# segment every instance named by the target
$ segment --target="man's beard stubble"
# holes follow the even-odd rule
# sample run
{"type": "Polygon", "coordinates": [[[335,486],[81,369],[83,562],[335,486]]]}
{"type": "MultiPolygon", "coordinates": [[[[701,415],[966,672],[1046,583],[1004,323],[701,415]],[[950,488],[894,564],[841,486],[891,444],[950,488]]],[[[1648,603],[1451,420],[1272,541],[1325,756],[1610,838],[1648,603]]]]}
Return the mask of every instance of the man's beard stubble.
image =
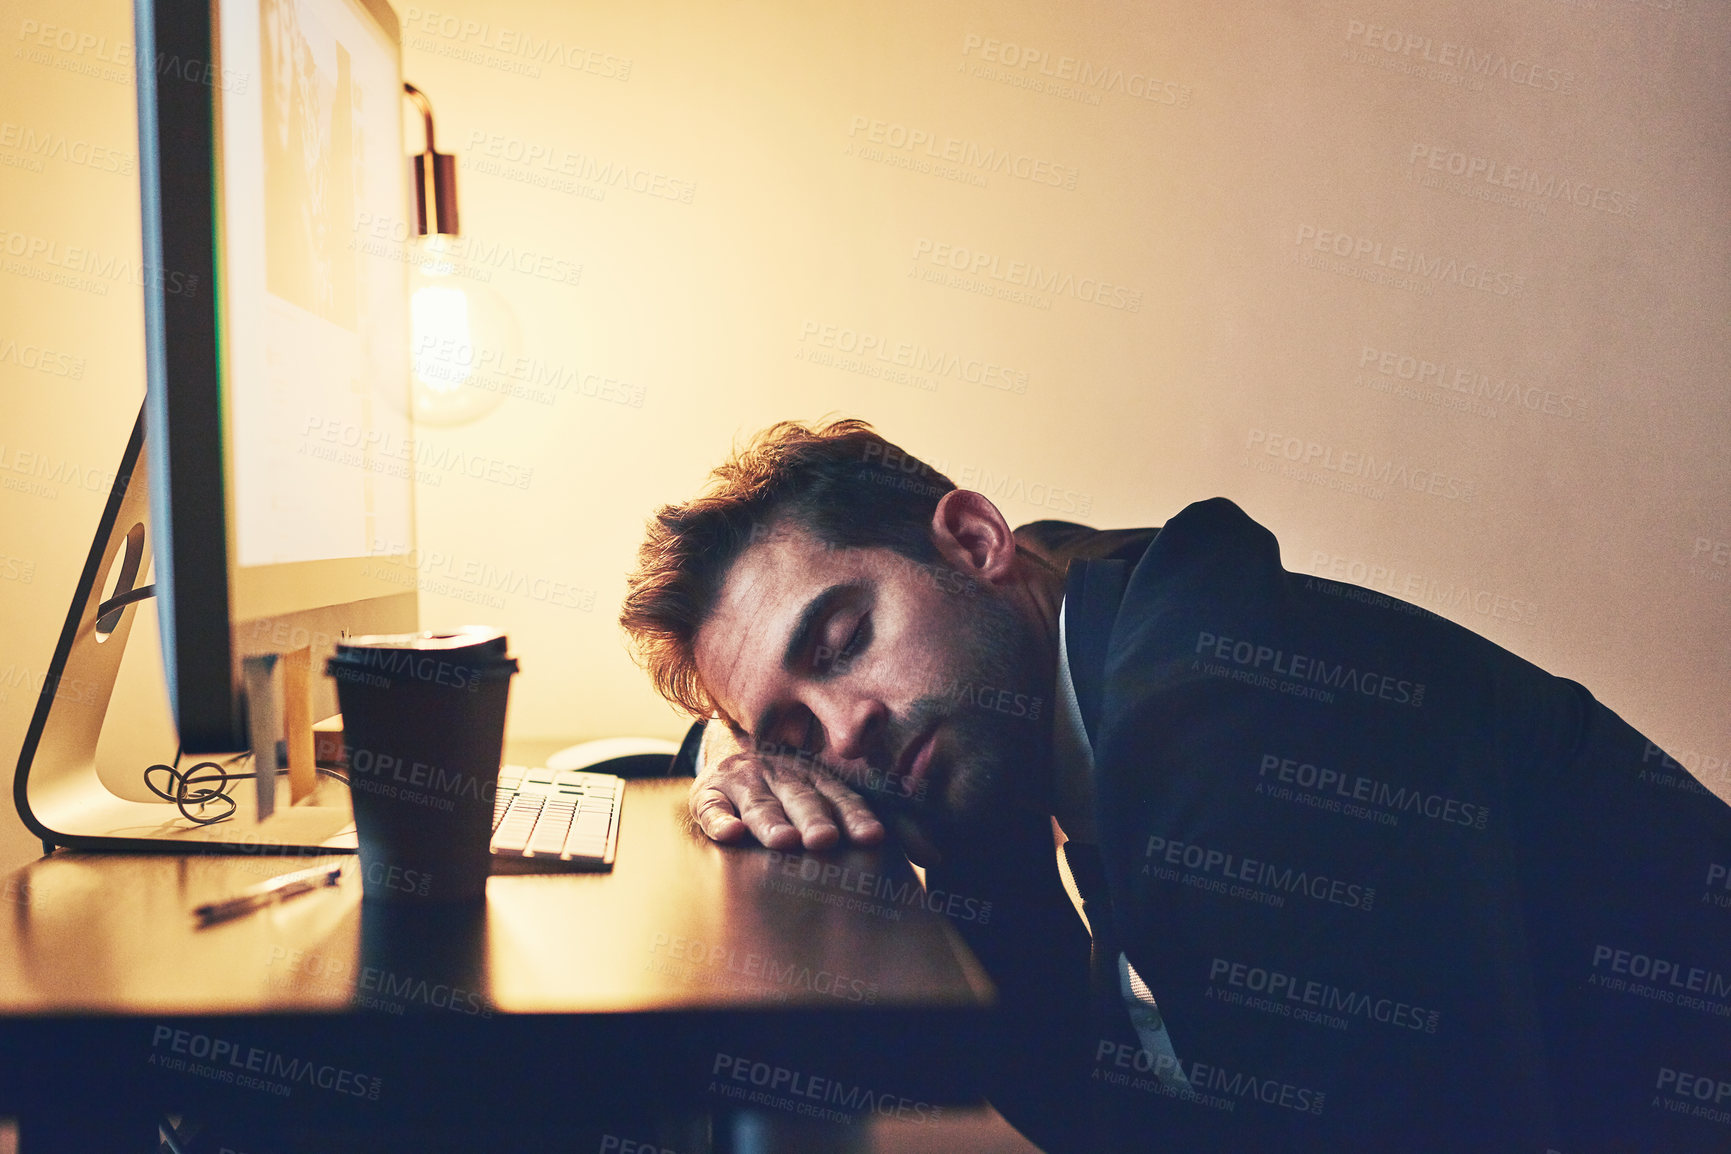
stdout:
{"type": "Polygon", "coordinates": [[[896,757],[939,722],[945,763],[933,765],[927,795],[910,797],[895,789],[887,791],[884,809],[913,819],[950,864],[1003,857],[1007,839],[1022,841],[1033,822],[1043,829],[1051,811],[1051,694],[1056,672],[1046,668],[1032,625],[1006,601],[990,595],[973,600],[961,641],[965,658],[957,667],[949,684],[936,686],[908,709],[908,716],[894,724],[890,747],[896,757]]]}

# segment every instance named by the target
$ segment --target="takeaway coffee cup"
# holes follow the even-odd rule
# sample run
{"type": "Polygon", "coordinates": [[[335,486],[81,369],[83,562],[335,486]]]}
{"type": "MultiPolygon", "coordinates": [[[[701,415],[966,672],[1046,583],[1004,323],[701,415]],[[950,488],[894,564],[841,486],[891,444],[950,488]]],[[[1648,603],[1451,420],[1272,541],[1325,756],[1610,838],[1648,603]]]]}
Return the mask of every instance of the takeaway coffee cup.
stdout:
{"type": "Polygon", "coordinates": [[[336,681],[357,833],[365,900],[426,905],[483,900],[485,894],[496,782],[501,760],[509,683],[518,666],[501,631],[467,626],[457,631],[357,637],[338,644],[325,669],[336,681]]]}

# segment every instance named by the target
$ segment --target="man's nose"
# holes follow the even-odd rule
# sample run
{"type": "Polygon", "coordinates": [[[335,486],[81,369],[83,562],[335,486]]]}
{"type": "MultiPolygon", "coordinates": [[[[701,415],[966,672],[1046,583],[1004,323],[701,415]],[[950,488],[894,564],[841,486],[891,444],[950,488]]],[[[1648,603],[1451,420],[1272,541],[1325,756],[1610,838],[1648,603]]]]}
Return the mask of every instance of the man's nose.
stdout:
{"type": "Polygon", "coordinates": [[[867,757],[889,714],[888,708],[876,699],[854,696],[832,698],[813,702],[812,707],[824,729],[829,754],[840,761],[867,757]]]}

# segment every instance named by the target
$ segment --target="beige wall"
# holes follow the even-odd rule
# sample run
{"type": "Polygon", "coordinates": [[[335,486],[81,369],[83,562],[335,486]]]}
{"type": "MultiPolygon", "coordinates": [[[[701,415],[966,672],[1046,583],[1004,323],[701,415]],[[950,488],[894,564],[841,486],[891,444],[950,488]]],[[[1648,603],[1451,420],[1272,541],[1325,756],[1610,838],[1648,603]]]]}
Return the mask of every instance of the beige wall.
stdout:
{"type": "MultiPolygon", "coordinates": [[[[734,437],[782,416],[858,415],[999,501],[1013,520],[1064,515],[1101,525],[1158,524],[1193,499],[1226,494],[1278,533],[1288,568],[1355,579],[1431,607],[1593,691],[1731,798],[1731,402],[1728,397],[1731,6],[1706,0],[1255,5],[1230,18],[1207,4],[594,4],[459,0],[404,6],[406,74],[434,99],[442,147],[460,154],[466,259],[516,317],[511,354],[569,386],[536,384],[466,424],[426,430],[425,450],[501,461],[524,488],[443,472],[419,497],[426,625],[481,619],[506,626],[523,663],[510,719],[517,736],[674,735],[679,726],[625,655],[613,616],[644,517],[658,503],[687,495],[734,437]],[[994,366],[992,385],[968,379],[974,364],[994,366]],[[838,346],[875,339],[864,358],[838,346]]],[[[52,347],[83,365],[73,380],[0,359],[0,477],[26,486],[0,490],[0,754],[9,765],[33,704],[26,679],[46,664],[102,498],[76,482],[30,492],[18,452],[111,470],[142,395],[141,304],[127,282],[98,293],[28,279],[9,254],[0,275],[0,339],[52,347]]],[[[6,1],[0,12],[0,121],[134,153],[132,87],[100,76],[99,49],[33,48],[27,22],[130,40],[125,4],[6,1]]],[[[136,258],[137,177],[31,154],[0,139],[0,228],[136,258]]],[[[134,661],[116,756],[166,758],[154,652],[134,661]]],[[[31,848],[8,814],[8,861],[31,848]]]]}

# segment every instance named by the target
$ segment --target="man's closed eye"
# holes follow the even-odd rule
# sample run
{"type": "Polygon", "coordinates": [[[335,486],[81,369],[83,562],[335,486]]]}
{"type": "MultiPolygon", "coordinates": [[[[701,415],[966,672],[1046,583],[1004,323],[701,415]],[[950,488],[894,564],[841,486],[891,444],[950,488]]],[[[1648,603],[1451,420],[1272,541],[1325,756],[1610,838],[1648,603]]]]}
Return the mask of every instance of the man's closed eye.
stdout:
{"type": "Polygon", "coordinates": [[[871,637],[869,615],[862,614],[845,641],[838,646],[819,645],[813,655],[813,676],[826,677],[848,673],[853,663],[869,644],[871,637]]]}

